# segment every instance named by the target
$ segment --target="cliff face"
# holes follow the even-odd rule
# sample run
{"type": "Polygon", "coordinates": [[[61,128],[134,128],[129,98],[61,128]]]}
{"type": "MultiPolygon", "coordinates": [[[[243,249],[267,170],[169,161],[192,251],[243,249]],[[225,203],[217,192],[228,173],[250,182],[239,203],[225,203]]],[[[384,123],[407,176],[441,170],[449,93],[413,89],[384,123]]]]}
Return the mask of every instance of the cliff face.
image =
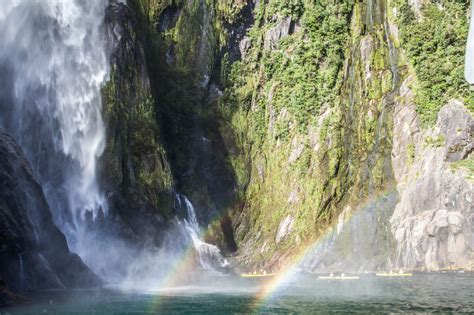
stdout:
{"type": "Polygon", "coordinates": [[[474,97],[463,77],[464,51],[467,37],[469,1],[446,1],[442,2],[397,0],[381,1],[331,1],[321,4],[310,1],[171,1],[141,1],[128,3],[130,18],[125,19],[119,46],[112,81],[108,88],[109,146],[104,160],[124,191],[140,194],[164,217],[171,215],[166,197],[174,189],[186,193],[195,205],[199,221],[209,225],[208,239],[231,251],[237,250],[236,260],[244,266],[278,268],[307,251],[308,258],[303,265],[310,270],[351,269],[358,270],[396,267],[435,269],[451,266],[471,268],[473,247],[472,160],[472,106],[474,97]]]}
{"type": "Polygon", "coordinates": [[[8,297],[3,296],[3,284],[14,293],[24,293],[35,290],[88,287],[100,285],[101,281],[82,261],[80,257],[70,252],[65,237],[53,222],[52,216],[41,187],[35,179],[28,163],[22,151],[12,138],[0,129],[0,194],[0,280],[2,280],[2,293],[0,293],[0,304],[8,303],[8,297]]]}
{"type": "Polygon", "coordinates": [[[243,95],[244,87],[234,85],[233,96],[238,103],[244,103],[247,96],[249,100],[248,111],[241,114],[247,117],[248,126],[238,128],[252,130],[246,133],[247,143],[251,143],[252,166],[249,187],[246,191],[246,204],[243,210],[235,213],[235,226],[238,240],[242,243],[243,261],[276,268],[288,258],[299,253],[295,248],[304,249],[321,236],[345,207],[353,207],[379,193],[393,188],[393,173],[390,160],[393,105],[403,68],[398,66],[398,51],[394,46],[390,33],[386,8],[383,2],[353,3],[349,1],[322,5],[301,2],[299,6],[289,7],[276,1],[259,7],[260,22],[250,32],[255,38],[244,60],[233,65],[241,71],[234,80],[247,75],[252,79],[247,87],[251,94],[243,95]],[[259,256],[253,255],[257,249],[259,256]]]}
{"type": "Polygon", "coordinates": [[[305,265],[310,270],[330,270],[330,267],[357,270],[385,268],[393,266],[420,269],[435,269],[451,266],[470,268],[472,261],[472,185],[469,181],[472,171],[472,95],[463,79],[463,54],[466,41],[468,4],[448,1],[441,6],[427,1],[415,4],[404,1],[382,1],[336,2],[320,6],[302,1],[297,6],[271,1],[257,8],[258,21],[250,32],[245,47],[251,47],[242,61],[234,64],[235,84],[230,91],[240,105],[248,104],[243,126],[236,126],[246,137],[252,156],[251,180],[245,195],[245,207],[234,215],[234,225],[243,263],[270,267],[284,263],[291,257],[307,250],[316,239],[326,240],[314,250],[310,250],[305,265]],[[392,192],[396,188],[398,202],[377,202],[378,195],[392,192]],[[357,238],[357,228],[365,231],[365,242],[357,238]],[[373,214],[367,203],[377,204],[379,214],[373,214]],[[364,250],[368,242],[380,249],[371,251],[364,250]],[[353,211],[357,224],[347,216],[353,211]],[[377,224],[373,232],[365,226],[377,224]],[[466,172],[455,171],[457,165],[466,172]],[[341,225],[336,231],[328,227],[341,225]]]}
{"type": "Polygon", "coordinates": [[[404,98],[396,107],[394,134],[393,162],[400,198],[390,222],[398,246],[396,264],[406,268],[436,270],[442,268],[451,267],[472,269],[474,260],[473,252],[474,244],[473,216],[474,212],[473,198],[474,186],[472,180],[472,162],[474,119],[461,102],[453,100],[441,108],[435,126],[427,129],[421,129],[412,101],[413,96],[407,88],[403,84],[404,98]]]}
{"type": "Polygon", "coordinates": [[[160,243],[160,231],[166,228],[166,220],[171,218],[174,199],[173,180],[167,155],[163,145],[162,130],[158,120],[156,101],[150,86],[149,72],[146,64],[143,44],[137,39],[137,19],[133,12],[123,3],[112,1],[107,9],[105,22],[111,66],[111,77],[103,90],[104,108],[104,116],[107,127],[107,145],[102,160],[103,183],[107,193],[110,210],[109,216],[116,219],[107,220],[120,223],[110,223],[117,232],[128,239],[160,243]]]}

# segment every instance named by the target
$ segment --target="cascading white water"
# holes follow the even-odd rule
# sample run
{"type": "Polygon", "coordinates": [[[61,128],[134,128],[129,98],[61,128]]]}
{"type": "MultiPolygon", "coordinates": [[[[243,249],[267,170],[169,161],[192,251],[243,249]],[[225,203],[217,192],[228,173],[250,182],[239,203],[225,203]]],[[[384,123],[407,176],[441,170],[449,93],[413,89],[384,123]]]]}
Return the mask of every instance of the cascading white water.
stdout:
{"type": "Polygon", "coordinates": [[[104,199],[97,186],[96,171],[96,163],[104,148],[105,131],[101,115],[101,98],[100,89],[108,74],[108,66],[105,50],[105,45],[101,29],[105,8],[105,1],[89,0],[82,1],[60,0],[3,0],[0,13],[0,40],[2,47],[0,54],[1,63],[9,65],[13,74],[13,100],[19,124],[29,124],[30,117],[21,113],[32,114],[31,107],[49,124],[48,128],[56,150],[71,158],[75,166],[68,175],[67,188],[70,209],[74,211],[95,211],[105,205],[104,199]]]}
{"type": "Polygon", "coordinates": [[[56,221],[67,237],[72,249],[81,253],[79,249],[81,224],[86,212],[91,212],[95,217],[100,210],[107,211],[106,199],[99,189],[97,181],[97,160],[103,152],[105,144],[105,130],[102,118],[101,87],[108,77],[108,64],[103,28],[103,24],[107,0],[2,0],[0,10],[0,113],[0,124],[17,139],[30,160],[34,172],[42,185],[56,221]]]}
{"type": "Polygon", "coordinates": [[[177,198],[180,204],[183,199],[187,217],[181,221],[187,233],[191,239],[195,250],[196,250],[199,263],[201,268],[219,273],[229,265],[228,261],[222,256],[220,251],[217,246],[203,242],[200,237],[200,229],[198,224],[194,207],[187,197],[183,195],[178,195],[177,198]]]}
{"type": "Polygon", "coordinates": [[[470,26],[469,35],[467,43],[466,53],[465,60],[465,77],[466,79],[470,84],[474,84],[474,6],[472,6],[471,11],[471,15],[470,26]]]}

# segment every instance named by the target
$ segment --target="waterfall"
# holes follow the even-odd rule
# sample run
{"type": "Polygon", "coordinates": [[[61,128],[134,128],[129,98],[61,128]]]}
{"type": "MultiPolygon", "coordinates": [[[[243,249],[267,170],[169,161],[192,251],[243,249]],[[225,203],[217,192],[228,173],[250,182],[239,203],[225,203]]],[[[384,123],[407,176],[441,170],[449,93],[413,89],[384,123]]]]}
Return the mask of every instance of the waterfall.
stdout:
{"type": "Polygon", "coordinates": [[[20,279],[20,283],[21,291],[19,292],[23,292],[24,290],[24,282],[25,278],[24,273],[24,269],[23,258],[21,254],[18,254],[19,258],[19,265],[20,279]]]}
{"type": "Polygon", "coordinates": [[[474,6],[472,6],[471,10],[471,14],[469,34],[467,44],[465,60],[465,77],[469,84],[473,85],[474,83],[474,6]]]}
{"type": "Polygon", "coordinates": [[[194,248],[197,254],[197,256],[201,269],[213,271],[221,274],[229,265],[228,261],[223,257],[217,246],[202,241],[200,237],[200,230],[194,207],[187,197],[183,195],[177,195],[176,197],[180,206],[183,205],[182,201],[184,201],[184,208],[186,211],[186,218],[181,220],[179,223],[183,225],[187,235],[191,240],[194,248]]]}
{"type": "Polygon", "coordinates": [[[40,259],[44,265],[44,266],[50,273],[54,275],[54,279],[55,279],[59,287],[63,288],[64,289],[66,288],[57,275],[51,267],[50,263],[48,261],[42,254],[38,254],[38,255],[40,259]]]}
{"type": "Polygon", "coordinates": [[[94,218],[100,211],[107,212],[106,199],[98,187],[96,172],[98,159],[104,150],[105,142],[105,130],[102,118],[101,87],[108,77],[108,63],[102,26],[107,0],[3,0],[0,12],[0,41],[3,45],[0,54],[0,125],[15,137],[25,152],[44,190],[56,222],[66,235],[73,251],[79,241],[78,231],[87,212],[93,213],[94,218]]]}

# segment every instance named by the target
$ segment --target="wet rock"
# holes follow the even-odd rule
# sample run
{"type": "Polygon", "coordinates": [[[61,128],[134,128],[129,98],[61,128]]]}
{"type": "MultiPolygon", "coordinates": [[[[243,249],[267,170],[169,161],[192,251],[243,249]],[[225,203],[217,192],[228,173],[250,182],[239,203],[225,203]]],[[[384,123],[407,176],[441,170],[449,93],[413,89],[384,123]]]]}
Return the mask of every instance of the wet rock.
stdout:
{"type": "Polygon", "coordinates": [[[241,56],[242,59],[246,59],[245,58],[252,45],[251,39],[247,36],[246,36],[240,41],[239,45],[239,49],[241,56]]]}
{"type": "MultiPolygon", "coordinates": [[[[155,100],[152,94],[151,82],[145,56],[145,49],[139,37],[137,15],[131,8],[114,1],[107,7],[105,22],[106,32],[112,70],[109,86],[104,89],[104,110],[107,127],[107,145],[101,160],[103,185],[108,194],[109,213],[103,220],[89,220],[88,227],[92,230],[99,230],[108,236],[114,235],[136,244],[142,242],[159,243],[165,226],[165,214],[171,211],[173,198],[170,166],[161,140],[160,129],[155,117],[156,113],[155,100]]],[[[160,17],[158,28],[166,29],[173,26],[180,12],[177,8],[168,7],[160,17]]],[[[174,53],[172,45],[167,52],[167,62],[174,63],[174,53]]]]}
{"type": "Polygon", "coordinates": [[[0,270],[0,277],[12,293],[19,293],[34,290],[54,289],[97,286],[101,283],[100,279],[87,267],[77,255],[70,252],[65,237],[55,225],[52,216],[41,187],[37,182],[23,153],[13,139],[2,130],[0,130],[0,270]]]}
{"type": "Polygon", "coordinates": [[[288,198],[288,204],[295,204],[299,202],[299,196],[298,191],[299,190],[295,189],[293,190],[292,190],[288,198]]]}
{"type": "Polygon", "coordinates": [[[410,0],[408,1],[412,8],[412,9],[417,17],[420,18],[422,17],[421,10],[423,5],[429,1],[430,0],[410,0]]]}
{"type": "Polygon", "coordinates": [[[361,58],[365,68],[365,72],[366,76],[365,79],[368,80],[372,77],[371,68],[373,49],[374,51],[374,43],[373,39],[371,35],[367,35],[361,40],[360,47],[361,58]]]}
{"type": "Polygon", "coordinates": [[[353,209],[349,206],[339,215],[338,223],[325,233],[315,246],[306,256],[301,265],[302,269],[312,272],[321,273],[340,271],[347,272],[358,272],[383,270],[390,269],[396,252],[396,248],[390,228],[389,221],[397,202],[397,193],[393,191],[386,195],[373,198],[364,206],[353,209]]]}
{"type": "Polygon", "coordinates": [[[161,32],[165,32],[170,29],[174,28],[179,17],[180,13],[180,9],[176,7],[172,6],[170,6],[165,9],[160,15],[158,23],[158,27],[161,32]]]}
{"type": "Polygon", "coordinates": [[[302,154],[305,148],[305,144],[303,143],[298,143],[298,140],[295,138],[293,141],[292,146],[293,148],[290,154],[288,161],[289,164],[292,164],[298,160],[302,154]]]}

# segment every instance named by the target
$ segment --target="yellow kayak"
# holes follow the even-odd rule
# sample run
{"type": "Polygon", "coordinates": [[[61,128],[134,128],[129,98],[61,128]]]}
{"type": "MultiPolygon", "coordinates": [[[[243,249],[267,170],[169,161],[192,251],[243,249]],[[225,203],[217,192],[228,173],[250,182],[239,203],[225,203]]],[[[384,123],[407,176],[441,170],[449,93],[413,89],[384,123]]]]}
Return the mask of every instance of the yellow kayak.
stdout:
{"type": "Polygon", "coordinates": [[[360,278],[357,276],[343,276],[345,277],[337,276],[319,276],[318,278],[322,280],[356,280],[360,278]]]}
{"type": "Polygon", "coordinates": [[[376,276],[383,277],[410,277],[414,274],[410,273],[376,273],[376,276]]]}
{"type": "Polygon", "coordinates": [[[272,277],[276,276],[276,274],[241,274],[241,277],[246,278],[257,278],[272,277]]]}

